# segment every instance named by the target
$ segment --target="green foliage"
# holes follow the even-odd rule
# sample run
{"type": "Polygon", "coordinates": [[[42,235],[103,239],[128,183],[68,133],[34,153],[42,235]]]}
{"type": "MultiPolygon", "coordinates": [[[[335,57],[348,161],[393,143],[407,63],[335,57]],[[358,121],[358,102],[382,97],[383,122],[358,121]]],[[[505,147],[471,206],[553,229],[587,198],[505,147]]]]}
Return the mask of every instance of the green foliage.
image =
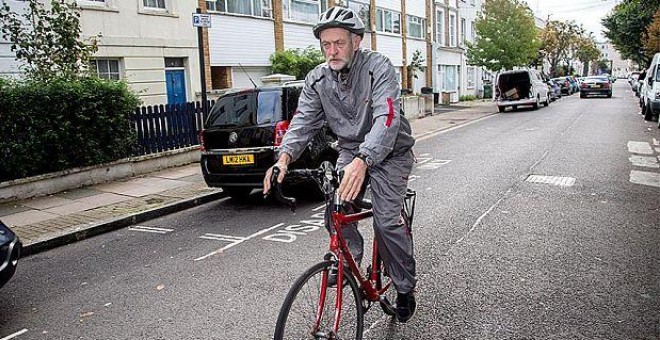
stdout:
{"type": "Polygon", "coordinates": [[[6,138],[0,138],[0,181],[4,181],[73,168],[108,162],[128,157],[136,140],[129,122],[129,116],[139,104],[139,99],[129,89],[126,83],[92,78],[77,80],[57,78],[46,82],[31,80],[20,81],[0,80],[0,130],[6,138]]]}
{"type": "Polygon", "coordinates": [[[504,69],[511,69],[516,66],[529,65],[537,56],[540,44],[533,14],[529,8],[518,0],[486,0],[484,6],[475,23],[477,37],[475,43],[467,43],[467,52],[468,62],[472,65],[482,66],[492,71],[498,71],[504,69]]]}
{"type": "Polygon", "coordinates": [[[656,53],[660,52],[660,9],[654,13],[653,20],[647,28],[647,35],[643,42],[644,49],[647,55],[653,55],[656,53]]]}
{"type": "Polygon", "coordinates": [[[585,29],[581,25],[577,25],[574,21],[560,21],[554,20],[547,22],[546,26],[541,32],[542,49],[544,56],[550,65],[550,75],[555,76],[565,75],[568,66],[560,66],[561,62],[565,65],[570,65],[573,59],[581,60],[586,65],[599,59],[601,53],[596,44],[592,35],[586,33],[585,29]]]}
{"type": "Polygon", "coordinates": [[[271,63],[271,69],[272,73],[279,73],[292,75],[296,77],[296,79],[304,79],[308,72],[326,60],[321,52],[321,51],[311,46],[310,46],[305,49],[290,49],[272,54],[269,59],[271,63]]]}
{"type": "Polygon", "coordinates": [[[50,0],[50,6],[46,6],[40,0],[27,0],[27,9],[25,13],[16,13],[11,11],[9,5],[3,0],[0,6],[0,30],[3,38],[11,43],[11,50],[16,53],[16,58],[26,64],[25,70],[27,77],[37,80],[47,80],[52,78],[67,79],[75,79],[81,76],[85,76],[85,70],[90,58],[97,49],[96,40],[93,39],[86,43],[81,39],[80,16],[75,1],[55,0],[50,0]]]}
{"type": "Polygon", "coordinates": [[[650,62],[653,55],[650,51],[643,50],[643,41],[648,39],[648,29],[652,22],[654,13],[660,8],[660,2],[656,0],[624,0],[618,4],[614,8],[601,22],[605,29],[604,34],[612,43],[619,52],[623,58],[632,60],[640,65],[645,66],[650,62]]]}
{"type": "Polygon", "coordinates": [[[420,50],[415,50],[411,61],[407,66],[407,77],[406,86],[411,87],[413,86],[413,79],[418,79],[417,72],[422,71],[425,66],[425,61],[420,50]]]}
{"type": "Polygon", "coordinates": [[[463,95],[459,97],[459,101],[472,101],[477,99],[475,95],[463,95]]]}

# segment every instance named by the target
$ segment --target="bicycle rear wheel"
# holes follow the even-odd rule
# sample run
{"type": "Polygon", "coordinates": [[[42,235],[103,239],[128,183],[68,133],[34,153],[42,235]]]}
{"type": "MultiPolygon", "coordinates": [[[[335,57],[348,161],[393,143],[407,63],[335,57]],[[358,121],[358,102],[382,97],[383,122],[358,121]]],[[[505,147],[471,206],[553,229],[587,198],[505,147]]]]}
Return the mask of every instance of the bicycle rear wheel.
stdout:
{"type": "Polygon", "coordinates": [[[317,330],[316,323],[321,297],[321,289],[324,272],[328,272],[333,264],[333,261],[323,261],[310,268],[296,280],[287,295],[279,314],[274,335],[274,340],[295,339],[362,339],[363,327],[363,311],[360,290],[353,276],[346,270],[343,275],[347,280],[347,284],[326,289],[325,304],[320,308],[323,313],[317,330]],[[342,301],[341,316],[337,334],[333,334],[333,328],[337,293],[339,288],[342,290],[342,301]]]}

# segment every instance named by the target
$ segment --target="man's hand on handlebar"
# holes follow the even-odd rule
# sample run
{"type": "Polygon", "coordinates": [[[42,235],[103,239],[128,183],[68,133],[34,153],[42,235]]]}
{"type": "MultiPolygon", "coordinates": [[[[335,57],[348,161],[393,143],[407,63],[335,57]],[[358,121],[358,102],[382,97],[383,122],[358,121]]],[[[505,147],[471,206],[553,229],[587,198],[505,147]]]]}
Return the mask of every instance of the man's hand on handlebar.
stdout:
{"type": "Polygon", "coordinates": [[[263,194],[265,195],[269,193],[271,189],[272,184],[271,179],[272,181],[273,168],[277,167],[277,168],[281,169],[277,178],[277,183],[282,183],[284,179],[288,169],[288,165],[291,159],[290,155],[283,153],[278,160],[276,164],[275,164],[267,170],[266,174],[263,181],[263,194]]]}

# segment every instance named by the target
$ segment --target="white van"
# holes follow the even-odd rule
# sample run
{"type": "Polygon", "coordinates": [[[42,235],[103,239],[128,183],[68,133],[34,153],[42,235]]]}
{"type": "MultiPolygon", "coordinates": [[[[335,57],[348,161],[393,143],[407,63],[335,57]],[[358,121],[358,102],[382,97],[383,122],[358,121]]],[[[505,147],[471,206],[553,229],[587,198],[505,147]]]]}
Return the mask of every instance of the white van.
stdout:
{"type": "Polygon", "coordinates": [[[644,79],[643,93],[641,93],[640,98],[643,101],[642,106],[642,112],[644,115],[644,119],[649,121],[654,120],[660,113],[660,53],[656,53],[653,58],[651,63],[646,70],[646,78],[644,79]]]}
{"type": "Polygon", "coordinates": [[[504,112],[507,106],[515,110],[520,106],[531,106],[536,110],[541,103],[545,106],[549,105],[550,99],[549,95],[550,89],[540,73],[533,69],[521,69],[517,70],[504,71],[498,74],[495,82],[494,95],[494,100],[498,108],[499,112],[504,112]]]}

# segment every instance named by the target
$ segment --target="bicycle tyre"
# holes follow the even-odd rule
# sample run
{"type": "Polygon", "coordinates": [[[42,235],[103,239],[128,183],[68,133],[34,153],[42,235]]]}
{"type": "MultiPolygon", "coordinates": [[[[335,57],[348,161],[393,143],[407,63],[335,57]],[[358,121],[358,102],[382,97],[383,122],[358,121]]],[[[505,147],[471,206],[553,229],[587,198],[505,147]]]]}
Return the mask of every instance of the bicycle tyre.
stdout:
{"type": "MultiPolygon", "coordinates": [[[[302,274],[294,283],[287,295],[279,313],[276,325],[274,339],[278,340],[299,339],[324,339],[328,336],[315,336],[310,332],[316,319],[322,276],[324,271],[329,271],[334,261],[323,261],[311,267],[302,274]]],[[[343,296],[341,318],[338,333],[335,337],[339,339],[352,339],[361,340],[363,333],[363,316],[362,295],[354,276],[346,270],[344,275],[348,284],[341,285],[343,296]]],[[[333,326],[337,288],[329,288],[325,291],[327,295],[323,309],[323,316],[317,334],[329,334],[333,326]]]]}

